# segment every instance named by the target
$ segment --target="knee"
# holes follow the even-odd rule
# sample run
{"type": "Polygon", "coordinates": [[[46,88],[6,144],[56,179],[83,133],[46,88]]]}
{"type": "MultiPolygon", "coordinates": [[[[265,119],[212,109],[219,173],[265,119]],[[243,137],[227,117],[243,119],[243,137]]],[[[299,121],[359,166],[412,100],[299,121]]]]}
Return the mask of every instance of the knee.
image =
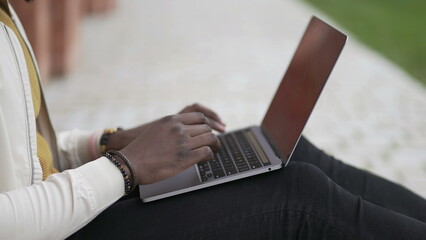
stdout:
{"type": "Polygon", "coordinates": [[[331,188],[333,188],[333,183],[323,171],[317,167],[309,163],[301,162],[290,162],[288,166],[283,170],[284,179],[283,183],[286,190],[287,189],[285,198],[287,199],[286,203],[291,205],[296,204],[298,208],[306,206],[312,206],[319,202],[323,201],[327,198],[331,188]]]}
{"type": "Polygon", "coordinates": [[[323,182],[328,182],[329,180],[328,176],[319,168],[311,163],[303,162],[290,162],[284,169],[285,174],[289,176],[294,184],[300,187],[306,187],[315,186],[323,182]]]}

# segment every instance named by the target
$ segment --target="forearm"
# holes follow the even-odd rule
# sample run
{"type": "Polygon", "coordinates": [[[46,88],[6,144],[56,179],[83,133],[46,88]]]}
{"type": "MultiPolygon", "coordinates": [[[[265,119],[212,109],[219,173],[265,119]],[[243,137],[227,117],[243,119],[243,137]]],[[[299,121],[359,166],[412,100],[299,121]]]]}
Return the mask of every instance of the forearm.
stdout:
{"type": "Polygon", "coordinates": [[[53,175],[40,184],[0,194],[0,239],[62,239],[68,236],[83,226],[103,210],[121,197],[124,193],[123,179],[116,167],[105,158],[101,158],[92,162],[86,164],[76,169],[53,175]]]}

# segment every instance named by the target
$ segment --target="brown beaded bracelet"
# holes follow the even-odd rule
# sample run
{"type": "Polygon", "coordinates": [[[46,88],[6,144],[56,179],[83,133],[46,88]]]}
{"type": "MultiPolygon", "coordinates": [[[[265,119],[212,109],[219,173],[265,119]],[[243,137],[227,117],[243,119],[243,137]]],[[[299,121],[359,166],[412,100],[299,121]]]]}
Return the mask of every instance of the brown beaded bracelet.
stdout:
{"type": "Polygon", "coordinates": [[[136,185],[136,177],[135,172],[133,167],[125,156],[119,152],[114,150],[105,153],[104,156],[108,158],[120,171],[122,175],[124,180],[125,190],[125,195],[129,194],[135,189],[136,185]],[[121,164],[114,156],[115,155],[119,156],[122,160],[123,160],[130,171],[130,177],[128,174],[125,170],[121,164]],[[132,182],[130,182],[130,178],[132,178],[132,182]]]}
{"type": "Polygon", "coordinates": [[[132,192],[135,189],[137,184],[136,185],[137,176],[135,170],[133,166],[127,157],[122,152],[115,150],[109,150],[108,153],[113,154],[115,154],[121,158],[126,164],[130,171],[132,178],[132,192]]]}

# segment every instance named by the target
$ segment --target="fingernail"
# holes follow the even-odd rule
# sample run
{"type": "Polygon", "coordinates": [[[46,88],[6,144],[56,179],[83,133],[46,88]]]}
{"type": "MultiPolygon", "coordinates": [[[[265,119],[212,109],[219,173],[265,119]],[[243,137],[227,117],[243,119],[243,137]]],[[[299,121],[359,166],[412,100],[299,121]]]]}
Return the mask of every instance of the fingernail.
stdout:
{"type": "Polygon", "coordinates": [[[225,125],[219,122],[214,121],[214,123],[217,129],[221,129],[219,130],[223,131],[225,130],[225,125]]]}

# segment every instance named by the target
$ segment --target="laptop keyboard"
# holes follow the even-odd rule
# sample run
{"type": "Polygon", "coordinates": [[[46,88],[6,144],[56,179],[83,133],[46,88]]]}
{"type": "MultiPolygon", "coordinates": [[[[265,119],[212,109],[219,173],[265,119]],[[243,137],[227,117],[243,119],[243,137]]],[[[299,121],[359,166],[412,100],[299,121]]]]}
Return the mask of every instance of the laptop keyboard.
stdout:
{"type": "Polygon", "coordinates": [[[204,182],[211,179],[215,179],[226,176],[262,167],[264,167],[258,156],[245,135],[243,130],[226,134],[219,137],[222,147],[215,156],[215,158],[209,161],[200,163],[197,164],[200,175],[201,181],[204,182]]]}

